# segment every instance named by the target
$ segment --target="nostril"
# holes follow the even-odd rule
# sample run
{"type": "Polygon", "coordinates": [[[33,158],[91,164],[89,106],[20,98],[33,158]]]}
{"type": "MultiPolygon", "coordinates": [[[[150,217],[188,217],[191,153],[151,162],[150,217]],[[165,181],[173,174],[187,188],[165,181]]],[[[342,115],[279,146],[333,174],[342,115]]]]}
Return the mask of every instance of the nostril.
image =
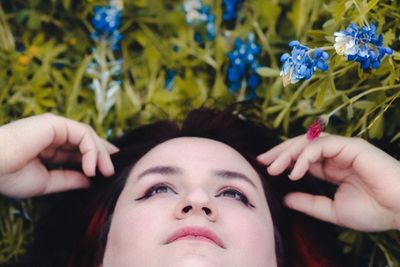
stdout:
{"type": "Polygon", "coordinates": [[[187,206],[183,208],[183,212],[186,213],[188,213],[191,209],[193,207],[189,206],[187,206]]]}
{"type": "Polygon", "coordinates": [[[205,210],[206,215],[210,215],[211,213],[211,209],[207,208],[208,207],[203,207],[204,212],[205,210]]]}

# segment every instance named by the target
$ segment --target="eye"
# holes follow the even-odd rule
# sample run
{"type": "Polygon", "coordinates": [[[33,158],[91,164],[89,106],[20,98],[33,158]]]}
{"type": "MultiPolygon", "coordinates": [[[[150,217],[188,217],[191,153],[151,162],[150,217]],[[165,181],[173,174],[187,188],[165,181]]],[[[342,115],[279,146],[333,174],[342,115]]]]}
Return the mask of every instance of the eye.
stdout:
{"type": "Polygon", "coordinates": [[[245,205],[253,208],[255,207],[251,204],[250,203],[248,199],[244,194],[239,191],[235,189],[227,189],[216,195],[217,197],[221,196],[225,197],[229,197],[241,202],[245,205]]]}
{"type": "Polygon", "coordinates": [[[160,194],[171,192],[175,194],[177,194],[169,185],[162,183],[158,184],[157,184],[151,187],[145,192],[143,196],[135,200],[138,200],[147,199],[155,195],[160,194]]]}

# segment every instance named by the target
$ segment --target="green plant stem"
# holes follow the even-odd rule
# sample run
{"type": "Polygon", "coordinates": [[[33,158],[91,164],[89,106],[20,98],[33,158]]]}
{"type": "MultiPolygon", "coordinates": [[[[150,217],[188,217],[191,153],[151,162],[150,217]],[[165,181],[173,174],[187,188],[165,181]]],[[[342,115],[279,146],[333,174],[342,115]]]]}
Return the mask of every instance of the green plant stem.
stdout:
{"type": "Polygon", "coordinates": [[[379,108],[380,106],[385,104],[388,103],[382,111],[373,119],[369,125],[358,133],[357,136],[361,136],[364,132],[371,128],[379,118],[380,117],[384,114],[391,105],[400,95],[400,90],[398,93],[393,96],[389,99],[385,101],[380,105],[376,108],[379,108]]]}
{"type": "Polygon", "coordinates": [[[341,109],[349,104],[351,104],[364,96],[378,91],[384,91],[397,88],[400,88],[400,84],[396,84],[398,85],[389,86],[385,86],[373,88],[362,93],[351,98],[346,102],[342,104],[332,111],[327,115],[329,117],[336,113],[337,112],[341,109]]]}
{"type": "Polygon", "coordinates": [[[270,58],[271,62],[271,67],[276,69],[277,67],[278,69],[278,64],[272,52],[272,50],[267,39],[263,33],[259,23],[255,20],[254,19],[252,24],[256,32],[258,37],[259,37],[261,42],[264,47],[269,53],[270,58]]]}
{"type": "Polygon", "coordinates": [[[326,47],[322,47],[314,48],[309,50],[308,53],[312,53],[313,52],[317,49],[325,51],[334,50],[335,50],[334,46],[324,46],[326,47]]]}
{"type": "Polygon", "coordinates": [[[356,0],[353,0],[353,2],[356,8],[359,12],[362,20],[363,22],[367,27],[371,27],[370,26],[364,15],[364,14],[358,4],[356,0]]]}

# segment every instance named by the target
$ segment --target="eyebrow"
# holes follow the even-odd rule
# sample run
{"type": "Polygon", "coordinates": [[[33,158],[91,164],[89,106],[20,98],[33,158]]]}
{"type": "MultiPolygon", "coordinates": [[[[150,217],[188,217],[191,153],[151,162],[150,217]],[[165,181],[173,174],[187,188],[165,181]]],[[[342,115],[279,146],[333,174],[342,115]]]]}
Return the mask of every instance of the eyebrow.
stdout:
{"type": "MultiPolygon", "coordinates": [[[[160,174],[166,176],[176,175],[180,175],[184,173],[184,172],[181,168],[173,166],[156,166],[154,167],[148,168],[138,175],[138,180],[142,179],[145,176],[152,174],[160,174]]],[[[212,174],[218,177],[226,179],[237,179],[242,180],[248,183],[254,188],[256,189],[256,185],[254,183],[250,178],[243,174],[235,171],[225,170],[221,169],[223,170],[216,170],[212,171],[212,174]]]]}
{"type": "Polygon", "coordinates": [[[219,177],[229,179],[237,179],[245,181],[252,185],[252,187],[256,189],[256,187],[252,180],[245,175],[241,173],[233,171],[225,170],[217,170],[212,173],[219,177]]]}

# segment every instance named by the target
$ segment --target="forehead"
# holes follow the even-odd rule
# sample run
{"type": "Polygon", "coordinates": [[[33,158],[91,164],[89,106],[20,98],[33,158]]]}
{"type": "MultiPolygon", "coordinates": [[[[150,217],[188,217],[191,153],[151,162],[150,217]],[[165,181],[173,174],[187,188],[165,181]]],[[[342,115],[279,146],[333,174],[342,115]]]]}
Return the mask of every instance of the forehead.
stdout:
{"type": "Polygon", "coordinates": [[[175,138],[162,143],[155,147],[142,157],[140,161],[141,164],[148,163],[155,163],[161,160],[167,160],[172,163],[177,163],[186,162],[189,157],[191,161],[194,160],[201,162],[224,164],[229,164],[231,160],[238,164],[240,162],[244,165],[249,165],[250,169],[252,167],[241,154],[231,147],[221,142],[210,139],[198,137],[178,137],[180,138],[175,138]]]}
{"type": "Polygon", "coordinates": [[[155,147],[142,157],[135,165],[131,173],[138,173],[149,167],[170,165],[177,166],[187,171],[197,171],[199,172],[212,169],[224,169],[232,171],[244,172],[246,175],[251,176],[253,180],[259,180],[258,174],[246,159],[241,154],[231,147],[221,142],[211,139],[196,137],[179,137],[164,142],[155,147]]]}

